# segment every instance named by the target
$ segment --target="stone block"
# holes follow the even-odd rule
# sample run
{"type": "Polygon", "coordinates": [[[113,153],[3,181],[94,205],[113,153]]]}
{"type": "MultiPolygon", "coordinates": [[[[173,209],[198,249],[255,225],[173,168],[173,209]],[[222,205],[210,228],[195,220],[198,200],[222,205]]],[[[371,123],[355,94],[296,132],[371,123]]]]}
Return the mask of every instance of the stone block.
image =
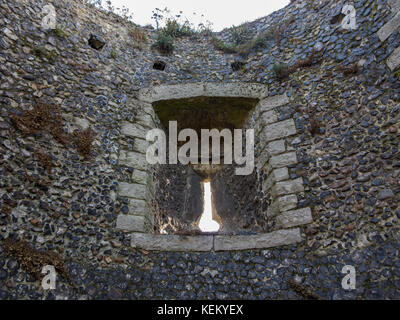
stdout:
{"type": "Polygon", "coordinates": [[[395,16],[384,25],[381,28],[377,33],[377,34],[379,38],[382,42],[386,40],[393,32],[397,32],[397,30],[400,26],[400,12],[398,12],[395,16]]]}
{"type": "Polygon", "coordinates": [[[274,123],[278,121],[278,117],[277,113],[273,110],[272,110],[262,113],[261,118],[261,123],[262,125],[266,125],[274,123]]]}
{"type": "Polygon", "coordinates": [[[267,146],[267,150],[270,155],[276,155],[282,153],[286,151],[285,145],[285,141],[283,140],[278,140],[270,142],[267,146]]]}
{"type": "Polygon", "coordinates": [[[237,250],[260,249],[268,248],[285,245],[293,244],[302,241],[302,238],[299,229],[294,229],[290,230],[280,230],[269,233],[253,235],[236,235],[230,236],[218,235],[214,236],[214,251],[237,250]]]}
{"type": "Polygon", "coordinates": [[[296,193],[302,192],[304,191],[304,187],[302,178],[298,178],[294,180],[289,180],[285,181],[277,182],[273,188],[273,193],[272,191],[273,196],[278,196],[296,193]]]}
{"type": "Polygon", "coordinates": [[[122,182],[120,182],[118,188],[118,194],[123,197],[127,197],[137,199],[145,200],[146,198],[147,188],[145,185],[139,184],[133,184],[122,182]]]}
{"type": "Polygon", "coordinates": [[[288,168],[284,167],[282,168],[276,169],[272,171],[272,174],[271,174],[275,182],[281,181],[289,179],[289,175],[288,168]]]}
{"type": "Polygon", "coordinates": [[[136,151],[145,155],[149,146],[149,142],[140,138],[135,138],[133,147],[136,151]]]}
{"type": "Polygon", "coordinates": [[[298,163],[296,153],[294,152],[289,152],[291,153],[286,153],[275,156],[272,156],[269,161],[269,165],[273,168],[279,168],[284,167],[298,163]]]}
{"type": "Polygon", "coordinates": [[[286,120],[269,125],[265,126],[263,132],[262,138],[267,142],[280,139],[296,134],[296,129],[295,124],[293,119],[290,119],[286,120]]]}
{"type": "Polygon", "coordinates": [[[142,216],[147,216],[149,212],[149,210],[147,204],[145,200],[132,199],[131,198],[128,206],[129,210],[129,215],[142,216]]]}
{"type": "Polygon", "coordinates": [[[122,150],[120,152],[119,158],[118,160],[120,165],[126,166],[145,171],[146,169],[147,171],[148,164],[145,155],[140,153],[122,150]]]}
{"type": "Polygon", "coordinates": [[[278,198],[276,201],[278,207],[280,212],[283,212],[291,210],[296,208],[298,203],[298,199],[296,195],[292,194],[284,196],[278,198]]]}
{"type": "Polygon", "coordinates": [[[311,209],[309,208],[303,208],[297,210],[287,211],[277,216],[276,221],[277,225],[283,228],[288,228],[307,224],[311,223],[313,221],[312,216],[311,209]]]}
{"type": "Polygon", "coordinates": [[[132,233],[131,236],[131,246],[134,248],[139,248],[151,251],[191,251],[195,252],[206,251],[211,251],[213,247],[213,236],[191,236],[169,235],[141,234],[143,233],[132,233]]]}
{"type": "Polygon", "coordinates": [[[389,4],[392,10],[393,11],[395,12],[400,11],[400,0],[388,0],[388,4],[389,4]]]}
{"type": "Polygon", "coordinates": [[[136,137],[139,138],[146,140],[146,135],[148,131],[147,129],[146,129],[142,126],[136,123],[135,124],[128,122],[124,121],[121,125],[121,131],[122,135],[123,135],[136,138],[136,137]]]}
{"type": "Polygon", "coordinates": [[[146,185],[148,182],[148,175],[147,171],[138,170],[134,170],[133,175],[132,173],[132,178],[135,183],[146,185]]]}
{"type": "Polygon", "coordinates": [[[387,64],[389,68],[393,71],[397,69],[400,65],[400,47],[397,47],[388,58],[387,60],[387,64]]]}
{"type": "Polygon", "coordinates": [[[117,218],[117,227],[118,229],[123,230],[134,232],[144,232],[148,231],[148,224],[145,217],[143,216],[137,216],[120,214],[117,218]]]}
{"type": "Polygon", "coordinates": [[[264,112],[289,103],[290,102],[289,99],[286,94],[282,94],[284,95],[278,95],[270,97],[267,98],[260,101],[259,107],[260,113],[264,112]]]}

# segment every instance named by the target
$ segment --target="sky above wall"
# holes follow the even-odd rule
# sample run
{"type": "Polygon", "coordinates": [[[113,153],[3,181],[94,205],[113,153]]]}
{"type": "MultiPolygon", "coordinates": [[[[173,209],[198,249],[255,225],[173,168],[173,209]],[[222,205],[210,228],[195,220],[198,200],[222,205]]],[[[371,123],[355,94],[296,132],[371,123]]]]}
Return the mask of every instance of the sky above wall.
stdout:
{"type": "Polygon", "coordinates": [[[246,0],[242,1],[232,0],[202,0],[198,1],[184,0],[152,0],[148,1],[122,0],[111,0],[113,6],[122,8],[122,6],[128,7],[133,16],[133,21],[140,25],[154,24],[154,20],[151,19],[152,11],[156,8],[163,9],[166,7],[178,15],[179,11],[183,11],[183,15],[196,25],[201,22],[208,20],[212,22],[214,31],[220,31],[233,25],[237,26],[247,21],[252,21],[267,15],[275,11],[284,7],[289,4],[290,0],[246,0]],[[203,20],[201,17],[202,13],[204,16],[203,20]],[[197,15],[192,15],[194,11],[197,15]]]}

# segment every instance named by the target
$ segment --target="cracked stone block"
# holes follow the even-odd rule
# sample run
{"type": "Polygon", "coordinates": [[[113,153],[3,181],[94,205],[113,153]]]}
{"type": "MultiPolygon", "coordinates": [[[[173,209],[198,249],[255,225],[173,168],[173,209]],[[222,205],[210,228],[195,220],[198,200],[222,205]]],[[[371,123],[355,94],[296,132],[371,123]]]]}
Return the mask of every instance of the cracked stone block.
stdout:
{"type": "Polygon", "coordinates": [[[302,192],[304,191],[304,187],[302,178],[296,178],[298,179],[285,181],[277,182],[275,185],[272,190],[273,196],[277,196],[291,194],[302,192]]]}
{"type": "Polygon", "coordinates": [[[147,189],[145,185],[137,184],[133,184],[122,182],[120,182],[118,186],[118,191],[119,195],[123,197],[127,197],[137,199],[145,200],[146,198],[147,189]]]}
{"type": "Polygon", "coordinates": [[[288,166],[297,163],[297,157],[295,152],[291,152],[289,153],[281,154],[270,158],[269,163],[270,164],[272,168],[279,168],[288,166]]]}
{"type": "Polygon", "coordinates": [[[302,238],[299,229],[294,229],[290,230],[280,230],[269,233],[253,235],[222,236],[214,236],[214,251],[235,250],[260,249],[292,244],[302,241],[302,238]]]}
{"type": "Polygon", "coordinates": [[[400,26],[400,12],[398,12],[393,18],[384,25],[381,28],[377,33],[377,34],[379,38],[382,42],[386,40],[393,32],[397,32],[397,30],[400,26]]]}
{"type": "Polygon", "coordinates": [[[276,219],[277,225],[283,228],[288,228],[307,224],[311,223],[313,221],[312,216],[311,209],[309,208],[303,208],[297,210],[287,211],[279,215],[276,219]]]}
{"type": "Polygon", "coordinates": [[[208,251],[212,250],[213,246],[213,236],[191,236],[169,235],[141,234],[143,233],[132,233],[131,236],[131,246],[134,248],[139,248],[151,251],[191,251],[195,252],[200,251],[208,251]]]}
{"type": "Polygon", "coordinates": [[[127,215],[119,214],[117,218],[117,227],[118,229],[123,230],[134,232],[145,232],[149,229],[148,227],[148,223],[145,217],[143,216],[139,216],[127,215]]]}
{"type": "Polygon", "coordinates": [[[266,142],[267,142],[280,139],[296,134],[296,129],[295,124],[293,119],[289,119],[287,120],[286,120],[269,125],[265,126],[263,132],[263,137],[266,142]]]}

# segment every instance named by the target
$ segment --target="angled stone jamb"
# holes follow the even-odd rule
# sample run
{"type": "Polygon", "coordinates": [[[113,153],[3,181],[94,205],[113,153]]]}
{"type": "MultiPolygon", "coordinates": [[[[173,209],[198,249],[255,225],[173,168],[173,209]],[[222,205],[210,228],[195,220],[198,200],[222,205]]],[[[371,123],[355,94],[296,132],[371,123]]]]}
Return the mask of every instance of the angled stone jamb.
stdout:
{"type": "Polygon", "coordinates": [[[268,95],[268,86],[256,83],[251,83],[233,82],[231,83],[205,83],[205,96],[214,97],[234,97],[251,98],[262,99],[268,95]]]}
{"type": "Polygon", "coordinates": [[[191,236],[169,235],[159,235],[151,234],[135,233],[131,233],[131,246],[134,248],[139,248],[151,251],[194,251],[192,252],[201,251],[211,251],[213,247],[213,236],[191,236]]]}
{"type": "Polygon", "coordinates": [[[397,47],[388,58],[387,60],[387,64],[388,66],[391,70],[392,71],[396,70],[400,65],[400,47],[397,47]]]}
{"type": "Polygon", "coordinates": [[[285,228],[287,228],[294,227],[311,223],[313,220],[311,210],[310,208],[301,208],[303,209],[294,210],[285,212],[277,216],[276,220],[278,227],[285,228]]]}
{"type": "Polygon", "coordinates": [[[381,28],[377,33],[377,34],[379,38],[382,42],[386,40],[393,32],[397,31],[397,30],[400,26],[400,12],[398,12],[393,18],[384,25],[381,28]]]}
{"type": "Polygon", "coordinates": [[[300,233],[300,229],[296,229],[284,230],[280,230],[269,233],[254,235],[236,235],[230,236],[218,235],[214,236],[214,251],[237,250],[262,249],[292,244],[300,242],[303,240],[300,233]]]}
{"type": "Polygon", "coordinates": [[[151,103],[157,101],[162,100],[177,99],[181,99],[201,96],[205,96],[205,88],[204,83],[193,83],[191,84],[163,85],[146,88],[139,90],[137,97],[138,100],[151,103]]]}

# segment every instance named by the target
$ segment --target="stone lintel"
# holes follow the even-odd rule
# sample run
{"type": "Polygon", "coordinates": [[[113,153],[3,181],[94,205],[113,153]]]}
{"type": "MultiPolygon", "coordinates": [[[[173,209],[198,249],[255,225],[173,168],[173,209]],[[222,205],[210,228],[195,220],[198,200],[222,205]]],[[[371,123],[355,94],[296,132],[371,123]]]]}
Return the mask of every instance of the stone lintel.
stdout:
{"type": "Polygon", "coordinates": [[[290,230],[280,230],[268,233],[263,234],[251,235],[234,235],[230,236],[218,235],[214,236],[214,251],[237,250],[261,249],[292,244],[302,241],[302,238],[299,229],[292,229],[290,230]]]}
{"type": "Polygon", "coordinates": [[[251,98],[262,99],[268,95],[268,87],[265,85],[257,83],[230,82],[232,83],[205,83],[205,96],[216,97],[236,97],[251,98]]]}
{"type": "Polygon", "coordinates": [[[202,236],[192,236],[170,235],[151,234],[135,233],[131,233],[131,246],[135,248],[139,248],[151,251],[211,251],[213,247],[213,236],[206,235],[202,236]]]}

